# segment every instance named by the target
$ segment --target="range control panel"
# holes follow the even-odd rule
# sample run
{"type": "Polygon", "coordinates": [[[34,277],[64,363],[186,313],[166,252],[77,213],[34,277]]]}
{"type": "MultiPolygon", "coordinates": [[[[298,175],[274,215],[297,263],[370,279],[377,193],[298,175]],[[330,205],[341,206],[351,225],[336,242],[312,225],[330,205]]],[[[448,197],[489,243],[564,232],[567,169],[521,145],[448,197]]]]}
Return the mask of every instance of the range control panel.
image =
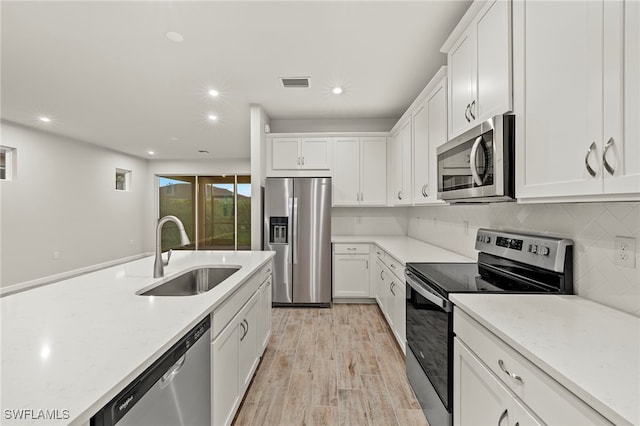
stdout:
{"type": "Polygon", "coordinates": [[[539,267],[559,272],[563,272],[567,247],[573,246],[573,241],[569,239],[518,233],[514,232],[489,230],[490,229],[479,229],[477,234],[475,248],[480,251],[513,260],[539,267]]]}

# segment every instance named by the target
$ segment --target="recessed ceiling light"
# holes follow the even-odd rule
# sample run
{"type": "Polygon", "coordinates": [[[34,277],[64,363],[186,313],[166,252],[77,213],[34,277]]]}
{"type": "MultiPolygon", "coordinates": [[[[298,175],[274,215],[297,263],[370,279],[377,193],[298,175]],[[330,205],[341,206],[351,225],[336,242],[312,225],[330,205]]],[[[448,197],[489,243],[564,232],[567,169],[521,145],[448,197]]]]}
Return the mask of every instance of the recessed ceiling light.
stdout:
{"type": "Polygon", "coordinates": [[[39,120],[43,122],[47,123],[51,122],[51,119],[48,117],[41,116],[43,117],[39,117],[39,120]]]}
{"type": "Polygon", "coordinates": [[[208,115],[208,119],[214,121],[215,121],[219,118],[218,117],[212,114],[210,115],[208,115]]]}
{"type": "Polygon", "coordinates": [[[149,156],[150,155],[154,155],[156,153],[153,151],[148,151],[149,156]]]}
{"type": "Polygon", "coordinates": [[[343,89],[340,87],[334,87],[332,91],[334,94],[338,95],[343,93],[343,89]]]}
{"type": "Polygon", "coordinates": [[[176,32],[168,32],[167,31],[166,36],[170,41],[178,43],[182,42],[184,39],[182,35],[180,33],[176,32]]]}
{"type": "Polygon", "coordinates": [[[215,97],[219,96],[219,92],[217,90],[213,89],[211,89],[208,93],[210,94],[208,95],[215,97]]]}

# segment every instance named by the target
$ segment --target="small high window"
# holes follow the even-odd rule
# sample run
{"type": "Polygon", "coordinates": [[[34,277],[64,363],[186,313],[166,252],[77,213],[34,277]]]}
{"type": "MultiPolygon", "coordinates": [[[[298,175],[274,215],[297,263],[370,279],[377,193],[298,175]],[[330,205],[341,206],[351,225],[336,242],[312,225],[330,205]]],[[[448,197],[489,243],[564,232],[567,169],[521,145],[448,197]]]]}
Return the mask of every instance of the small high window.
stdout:
{"type": "Polygon", "coordinates": [[[119,191],[130,191],[131,175],[131,171],[122,169],[116,169],[115,178],[115,189],[119,191]]]}
{"type": "Polygon", "coordinates": [[[5,146],[0,146],[0,180],[14,180],[16,176],[16,150],[17,149],[5,146]]]}

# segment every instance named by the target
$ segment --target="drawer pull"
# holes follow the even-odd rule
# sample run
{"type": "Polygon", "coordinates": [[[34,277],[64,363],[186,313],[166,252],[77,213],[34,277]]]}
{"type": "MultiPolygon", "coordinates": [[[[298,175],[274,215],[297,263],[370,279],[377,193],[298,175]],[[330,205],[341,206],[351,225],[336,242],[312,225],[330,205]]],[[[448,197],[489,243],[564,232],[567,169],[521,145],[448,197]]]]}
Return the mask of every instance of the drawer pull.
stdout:
{"type": "Polygon", "coordinates": [[[508,415],[508,409],[505,409],[504,411],[499,418],[498,421],[497,425],[500,426],[502,422],[508,415]]]}
{"type": "Polygon", "coordinates": [[[348,251],[354,251],[358,249],[355,248],[347,248],[348,251]]]}
{"type": "Polygon", "coordinates": [[[505,369],[504,362],[501,360],[499,360],[498,363],[499,366],[502,371],[513,379],[522,383],[524,383],[524,381],[522,377],[514,373],[509,372],[506,368],[505,369]]]}
{"type": "Polygon", "coordinates": [[[271,269],[270,268],[266,270],[266,274],[267,274],[271,273],[271,269]]]}

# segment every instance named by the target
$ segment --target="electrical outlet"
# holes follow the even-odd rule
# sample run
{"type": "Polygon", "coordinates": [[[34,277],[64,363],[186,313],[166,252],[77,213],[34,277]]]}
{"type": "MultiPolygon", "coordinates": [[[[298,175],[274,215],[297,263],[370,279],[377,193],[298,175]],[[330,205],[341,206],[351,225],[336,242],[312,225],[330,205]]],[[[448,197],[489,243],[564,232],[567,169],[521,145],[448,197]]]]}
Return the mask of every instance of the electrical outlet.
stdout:
{"type": "Polygon", "coordinates": [[[614,263],[618,265],[634,269],[636,268],[635,262],[636,240],[635,238],[621,237],[615,236],[614,263]]]}

